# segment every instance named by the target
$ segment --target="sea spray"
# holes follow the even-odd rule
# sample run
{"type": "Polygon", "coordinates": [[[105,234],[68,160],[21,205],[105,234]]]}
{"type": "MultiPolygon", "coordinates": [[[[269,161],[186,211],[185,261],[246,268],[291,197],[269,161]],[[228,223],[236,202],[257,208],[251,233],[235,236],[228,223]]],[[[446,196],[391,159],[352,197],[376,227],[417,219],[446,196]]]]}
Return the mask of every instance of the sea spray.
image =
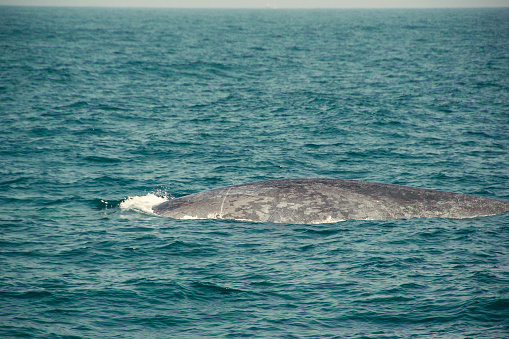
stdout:
{"type": "Polygon", "coordinates": [[[123,210],[131,210],[138,211],[153,214],[152,207],[163,202],[167,201],[169,199],[166,197],[161,197],[156,195],[152,193],[150,193],[144,196],[138,196],[128,197],[120,203],[120,208],[123,210]]]}

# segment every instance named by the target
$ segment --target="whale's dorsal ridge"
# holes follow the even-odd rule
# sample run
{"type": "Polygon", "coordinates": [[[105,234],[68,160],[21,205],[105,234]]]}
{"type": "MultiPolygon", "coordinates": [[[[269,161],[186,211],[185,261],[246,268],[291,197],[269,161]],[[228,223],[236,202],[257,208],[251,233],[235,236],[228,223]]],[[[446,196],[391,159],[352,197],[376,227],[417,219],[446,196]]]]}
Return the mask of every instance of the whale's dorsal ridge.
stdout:
{"type": "Polygon", "coordinates": [[[153,207],[154,214],[180,219],[199,218],[210,218],[298,224],[310,224],[351,220],[372,220],[410,218],[468,218],[498,214],[509,210],[509,202],[505,201],[464,194],[356,180],[317,178],[307,178],[303,179],[276,179],[235,185],[204,191],[168,201],[153,207]]]}

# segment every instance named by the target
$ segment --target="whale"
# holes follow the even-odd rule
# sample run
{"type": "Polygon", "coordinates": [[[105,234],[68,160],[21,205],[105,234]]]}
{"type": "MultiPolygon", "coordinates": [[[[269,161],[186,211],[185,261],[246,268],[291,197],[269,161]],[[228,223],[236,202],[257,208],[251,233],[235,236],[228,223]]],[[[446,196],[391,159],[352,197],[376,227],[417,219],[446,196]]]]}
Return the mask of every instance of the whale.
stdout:
{"type": "Polygon", "coordinates": [[[304,179],[274,179],[229,186],[208,190],[169,200],[152,207],[153,213],[157,215],[177,219],[216,219],[291,224],[312,224],[331,223],[348,220],[376,220],[426,218],[445,218],[456,219],[471,218],[494,215],[509,211],[509,201],[501,200],[466,194],[357,180],[313,178],[304,179]]]}

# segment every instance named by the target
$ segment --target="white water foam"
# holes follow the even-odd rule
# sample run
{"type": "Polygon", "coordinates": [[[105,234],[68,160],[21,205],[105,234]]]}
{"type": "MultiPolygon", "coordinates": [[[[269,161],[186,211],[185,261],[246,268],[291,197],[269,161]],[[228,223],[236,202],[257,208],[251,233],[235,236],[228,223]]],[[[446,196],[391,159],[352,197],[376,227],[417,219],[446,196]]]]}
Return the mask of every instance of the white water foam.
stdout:
{"type": "Polygon", "coordinates": [[[158,196],[152,193],[150,193],[144,196],[139,196],[129,197],[120,203],[120,208],[124,210],[130,210],[139,211],[151,214],[153,214],[152,207],[156,205],[164,202],[168,200],[168,198],[158,196]]]}

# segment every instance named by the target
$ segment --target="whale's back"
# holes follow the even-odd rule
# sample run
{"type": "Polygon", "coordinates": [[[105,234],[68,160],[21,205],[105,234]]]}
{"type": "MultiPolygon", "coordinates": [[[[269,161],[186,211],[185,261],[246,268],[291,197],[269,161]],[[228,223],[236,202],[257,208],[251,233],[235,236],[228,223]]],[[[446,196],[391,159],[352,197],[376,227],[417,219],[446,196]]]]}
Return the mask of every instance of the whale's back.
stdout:
{"type": "Polygon", "coordinates": [[[165,202],[154,207],[154,214],[180,219],[199,218],[210,218],[282,223],[303,224],[334,222],[344,220],[370,220],[412,218],[468,218],[498,214],[509,210],[509,202],[477,196],[410,187],[354,180],[330,179],[277,179],[225,187],[201,192],[165,202]]]}

